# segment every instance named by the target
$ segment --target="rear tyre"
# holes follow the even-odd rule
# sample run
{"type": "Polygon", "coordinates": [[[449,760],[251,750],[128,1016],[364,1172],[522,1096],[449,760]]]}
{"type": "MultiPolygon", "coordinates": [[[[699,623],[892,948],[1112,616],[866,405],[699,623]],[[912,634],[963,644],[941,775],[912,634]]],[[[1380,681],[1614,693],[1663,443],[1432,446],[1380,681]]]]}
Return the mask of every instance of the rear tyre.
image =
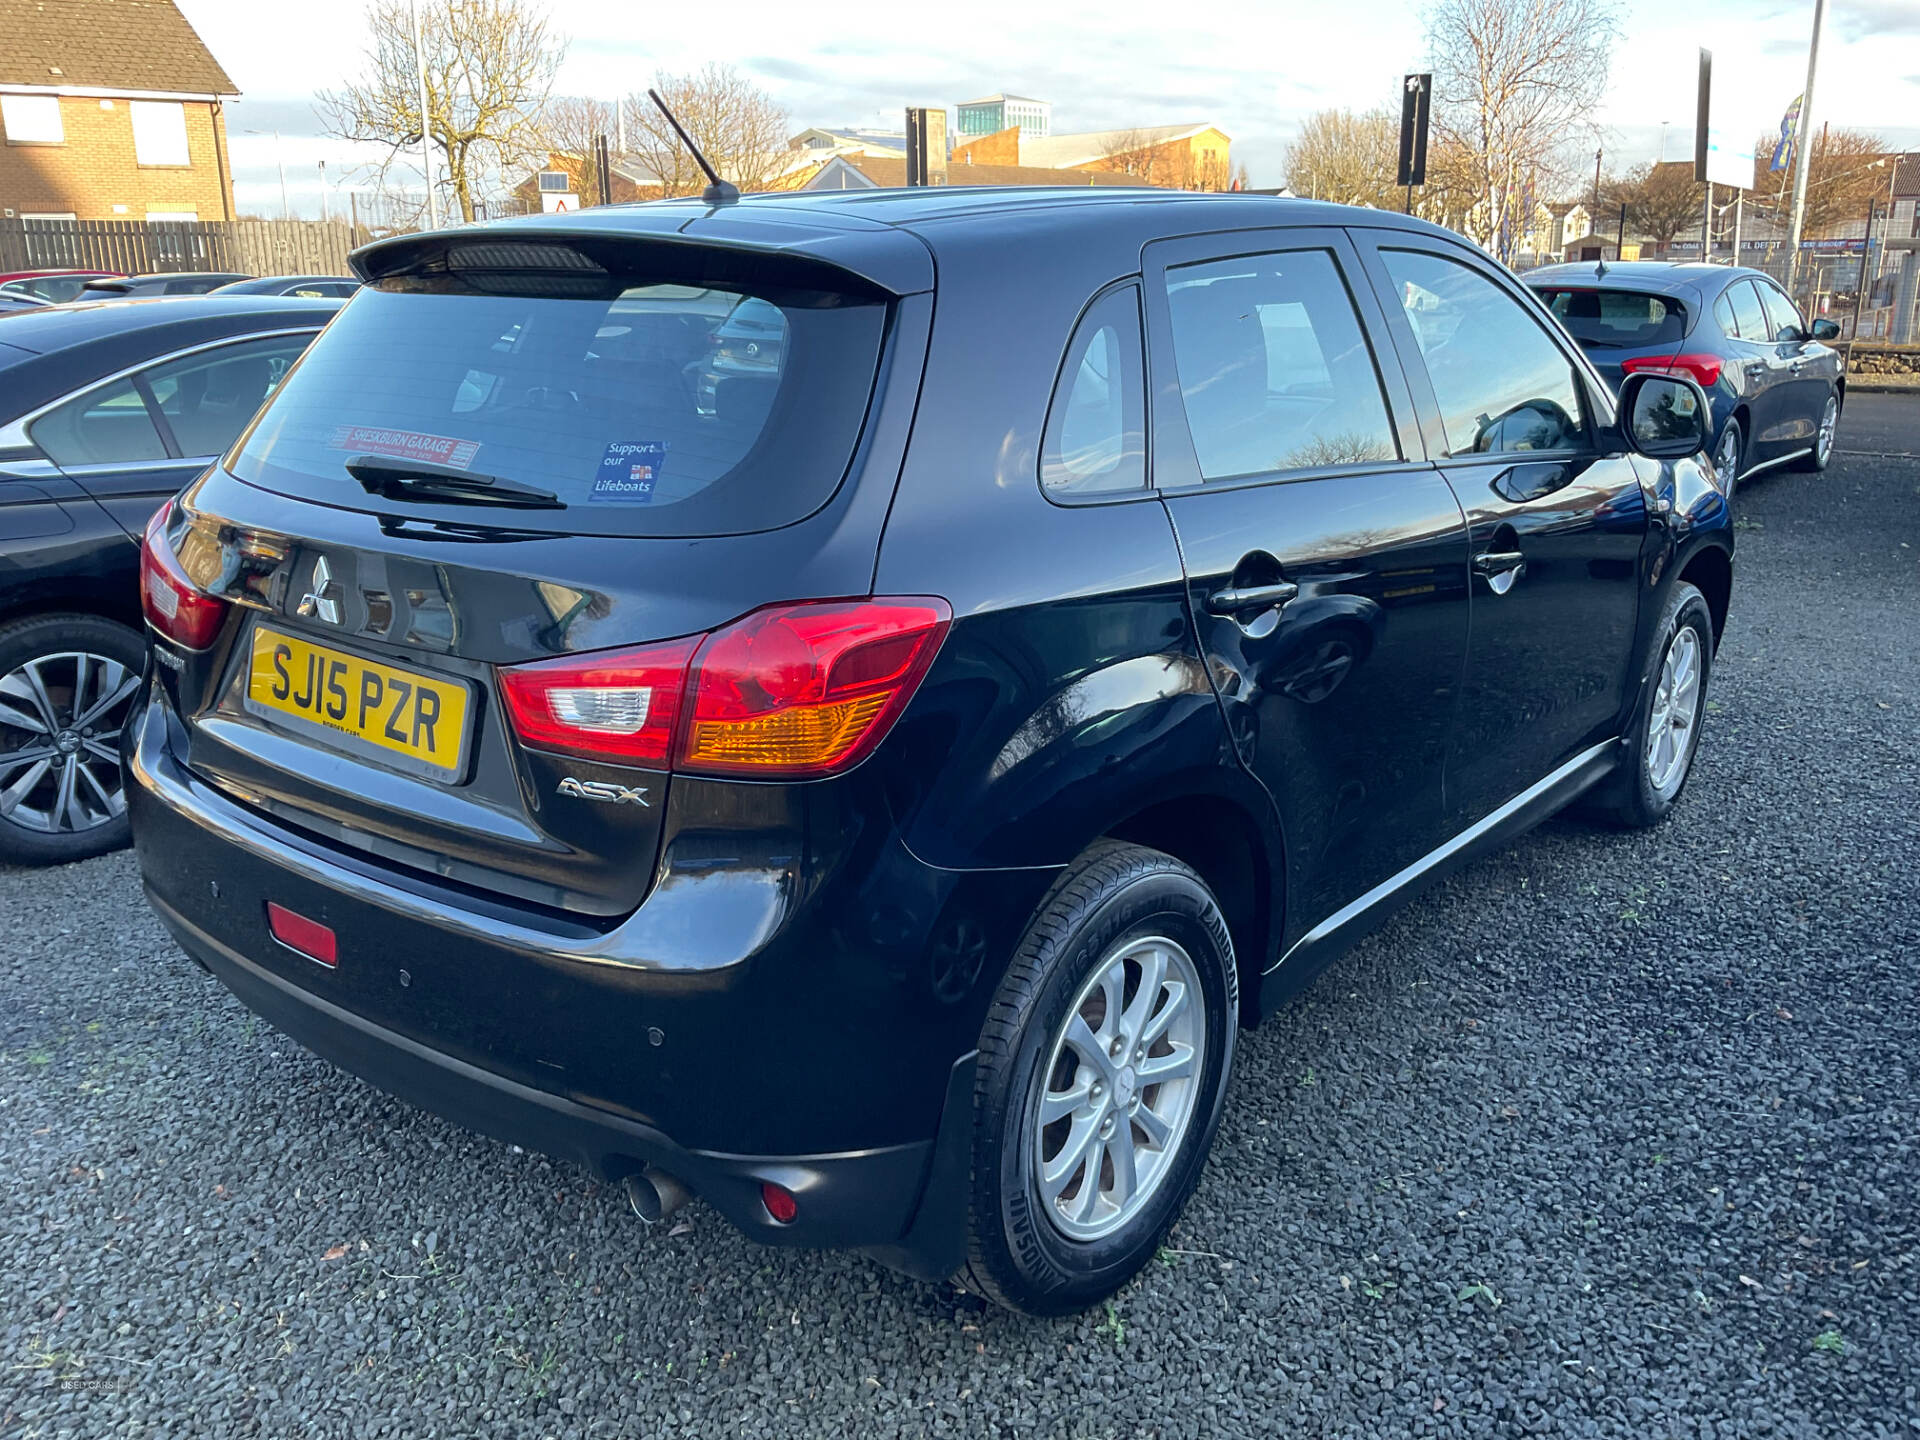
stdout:
{"type": "Polygon", "coordinates": [[[1724,495],[1730,502],[1737,488],[1744,459],[1744,434],[1739,419],[1729,418],[1713,451],[1713,462],[1716,475],[1724,495]]]}
{"type": "Polygon", "coordinates": [[[1791,468],[1802,473],[1818,473],[1826,470],[1831,461],[1837,435],[1837,426],[1841,408],[1838,393],[1830,392],[1817,423],[1816,433],[1812,450],[1792,462],[1791,468]]]}
{"type": "Polygon", "coordinates": [[[1153,1256],[1197,1182],[1217,1127],[1237,1030],[1238,990],[1232,944],[1219,905],[1199,875],[1171,856],[1139,846],[1102,841],[1080,856],[1043,899],[997,992],[982,1030],[977,1071],[967,1286],[1002,1305],[1034,1316],[1082,1310],[1113,1293],[1153,1256]]]}
{"type": "Polygon", "coordinates": [[[1697,750],[1713,656],[1712,616],[1704,596],[1694,586],[1679,581],[1670,593],[1650,654],[1641,694],[1618,767],[1595,791],[1589,808],[1601,817],[1625,828],[1648,828],[1666,818],[1687,782],[1697,750]]]}
{"type": "Polygon", "coordinates": [[[126,626],[94,616],[68,614],[37,617],[0,628],[0,859],[29,865],[74,861],[126,845],[129,833],[119,755],[120,731],[141,681],[145,662],[144,638],[126,626]]]}

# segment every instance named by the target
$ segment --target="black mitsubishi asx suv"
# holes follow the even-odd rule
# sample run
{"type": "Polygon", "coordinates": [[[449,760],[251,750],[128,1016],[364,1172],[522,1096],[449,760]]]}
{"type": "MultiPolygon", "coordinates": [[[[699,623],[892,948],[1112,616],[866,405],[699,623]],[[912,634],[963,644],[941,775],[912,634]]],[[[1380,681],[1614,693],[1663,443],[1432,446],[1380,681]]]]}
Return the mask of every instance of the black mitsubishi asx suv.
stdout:
{"type": "Polygon", "coordinates": [[[1108,1295],[1152,1255],[1200,1179],[1233,1067],[1236,1036],[1432,879],[1574,800],[1624,826],[1660,821],[1688,778],[1732,580],[1728,508],[1705,455],[1706,399],[1686,376],[1633,375],[1615,396],[1527,289],[1455,235],[1392,215],[1268,197],[1127,191],[953,189],[661,202],[381,240],[354,257],[364,282],[229,451],[156,516],[144,538],[142,594],[153,659],[123,735],[130,812],[147,895],[187,953],[281,1031],[386,1090],[487,1133],[584,1164],[655,1219],[694,1194],[765,1243],[858,1247],[920,1278],[951,1277],[1027,1313],[1065,1313],[1108,1295]]]}

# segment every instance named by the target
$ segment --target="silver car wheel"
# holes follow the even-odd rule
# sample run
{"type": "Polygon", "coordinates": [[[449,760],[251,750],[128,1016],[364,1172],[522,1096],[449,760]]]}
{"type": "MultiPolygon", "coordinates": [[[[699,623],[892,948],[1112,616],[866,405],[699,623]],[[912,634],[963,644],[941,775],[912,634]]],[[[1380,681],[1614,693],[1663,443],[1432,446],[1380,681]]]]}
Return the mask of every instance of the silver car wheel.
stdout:
{"type": "Polygon", "coordinates": [[[1185,949],[1168,938],[1129,939],[1102,959],[1082,986],[1054,1039],[1030,1122],[1036,1182],[1043,1209],[1055,1229],[1072,1240],[1087,1242],[1110,1237],[1138,1215],[1168,1174],[1190,1127],[1206,1050],[1204,1002],[1197,968],[1185,949]]]}
{"type": "Polygon", "coordinates": [[[1684,777],[1697,730],[1701,702],[1702,654],[1698,631],[1687,624],[1677,628],[1668,646],[1649,717],[1645,756],[1648,778],[1655,792],[1666,798],[1676,791],[1684,777]]]}
{"type": "Polygon", "coordinates": [[[0,677],[0,819],[36,833],[81,833],[112,822],[126,811],[118,744],[129,704],[140,683],[140,675],[119,661],[93,652],[55,652],[32,658],[0,677]]]}
{"type": "Polygon", "coordinates": [[[1738,483],[1741,439],[1737,426],[1730,422],[1721,437],[1714,456],[1715,472],[1723,494],[1731,494],[1738,483]]]}
{"type": "Polygon", "coordinates": [[[1829,395],[1820,419],[1816,438],[1816,454],[1818,462],[1823,466],[1829,461],[1837,432],[1837,422],[1839,406],[1837,396],[1829,395]]]}

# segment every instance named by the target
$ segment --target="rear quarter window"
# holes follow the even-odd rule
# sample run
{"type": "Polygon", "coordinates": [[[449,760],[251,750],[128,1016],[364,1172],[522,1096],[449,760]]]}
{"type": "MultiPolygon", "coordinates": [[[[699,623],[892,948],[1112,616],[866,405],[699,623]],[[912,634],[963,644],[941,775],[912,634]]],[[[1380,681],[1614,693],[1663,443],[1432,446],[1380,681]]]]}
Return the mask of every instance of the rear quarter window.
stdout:
{"type": "MultiPolygon", "coordinates": [[[[513,523],[571,533],[710,535],[774,529],[812,513],[837,489],[858,441],[875,379],[886,318],[884,302],[825,291],[750,291],[622,277],[611,292],[592,299],[474,292],[457,285],[395,280],[362,289],[314,345],[228,460],[240,479],[328,503],[372,507],[345,463],[357,454],[495,478],[556,494],[565,509],[512,512],[513,523]]],[[[479,518],[472,507],[459,507],[462,521],[479,518]]]]}

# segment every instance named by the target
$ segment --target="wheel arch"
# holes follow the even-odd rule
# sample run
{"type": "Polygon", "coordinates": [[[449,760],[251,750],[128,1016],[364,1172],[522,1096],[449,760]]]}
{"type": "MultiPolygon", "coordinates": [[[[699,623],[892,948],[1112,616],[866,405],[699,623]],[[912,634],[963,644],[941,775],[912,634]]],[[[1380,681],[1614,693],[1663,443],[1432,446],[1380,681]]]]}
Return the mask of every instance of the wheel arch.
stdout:
{"type": "Polygon", "coordinates": [[[144,635],[144,621],[137,592],[129,585],[125,594],[81,580],[63,580],[57,577],[44,577],[27,586],[0,593],[0,625],[38,617],[74,614],[113,621],[144,635]]]}
{"type": "Polygon", "coordinates": [[[1722,636],[1730,607],[1732,580],[1731,556],[1719,545],[1705,545],[1686,560],[1677,577],[1680,582],[1690,584],[1701,591],[1711,612],[1716,650],[1722,636]]]}
{"type": "Polygon", "coordinates": [[[1283,917],[1283,843],[1270,824],[1264,825],[1237,800],[1215,793],[1195,793],[1156,801],[1108,828],[1102,837],[1145,846],[1173,856],[1194,869],[1218,899],[1233,939],[1240,989],[1241,1023],[1250,1028],[1260,1018],[1260,989],[1267,959],[1283,917]]]}

